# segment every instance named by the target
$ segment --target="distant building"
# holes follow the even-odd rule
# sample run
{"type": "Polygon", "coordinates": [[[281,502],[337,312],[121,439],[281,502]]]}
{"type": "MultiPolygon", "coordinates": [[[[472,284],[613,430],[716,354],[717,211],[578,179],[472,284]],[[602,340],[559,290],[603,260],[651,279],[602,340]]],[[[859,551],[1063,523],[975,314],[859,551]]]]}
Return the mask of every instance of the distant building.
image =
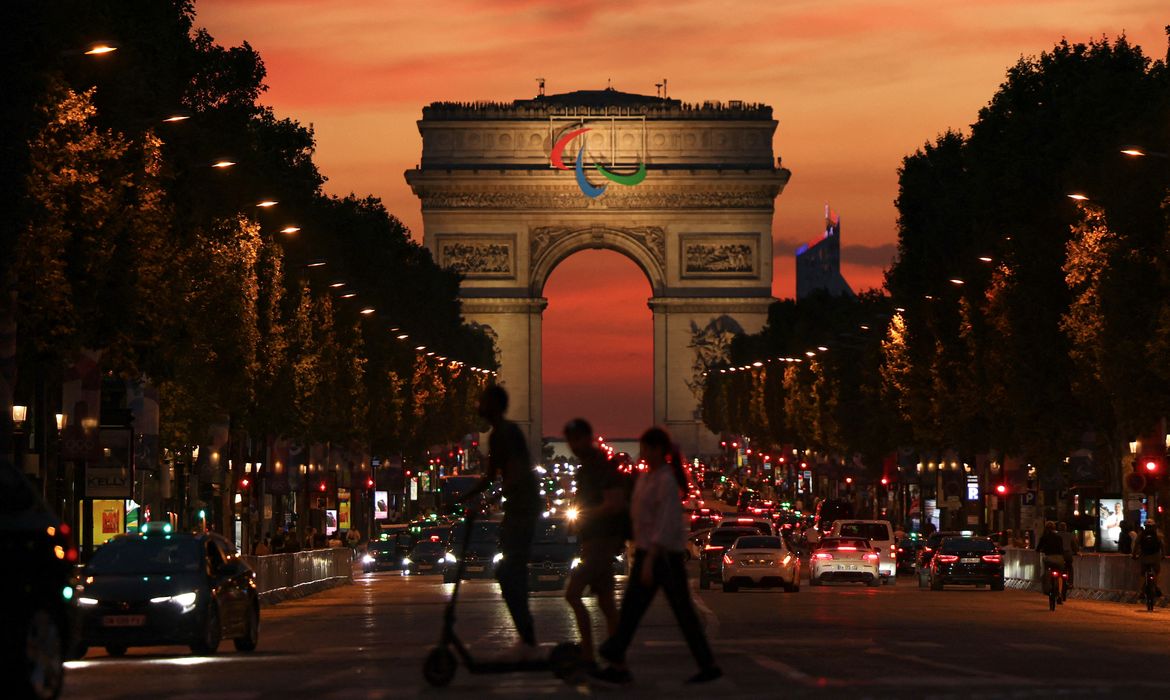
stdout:
{"type": "Polygon", "coordinates": [[[831,211],[826,203],[825,210],[825,229],[823,235],[796,249],[796,296],[798,301],[817,291],[825,291],[834,296],[854,296],[854,292],[840,273],[840,236],[841,230],[840,217],[831,211]]]}

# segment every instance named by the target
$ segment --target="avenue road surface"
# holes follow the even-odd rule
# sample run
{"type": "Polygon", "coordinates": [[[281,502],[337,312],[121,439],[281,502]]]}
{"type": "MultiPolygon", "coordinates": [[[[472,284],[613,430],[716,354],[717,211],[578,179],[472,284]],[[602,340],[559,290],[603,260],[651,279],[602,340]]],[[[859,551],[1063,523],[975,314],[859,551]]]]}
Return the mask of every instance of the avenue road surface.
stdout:
{"type": "MultiPolygon", "coordinates": [[[[226,640],[215,657],[194,657],[184,648],[134,648],[122,659],[108,658],[100,648],[69,666],[64,697],[72,700],[205,698],[231,700],[310,698],[356,700],[401,697],[662,697],[683,692],[688,697],[742,698],[791,697],[1014,697],[1167,697],[1170,692],[1170,609],[1148,613],[1137,605],[1073,600],[1052,614],[1040,593],[964,588],[935,592],[919,589],[912,578],[901,578],[897,586],[870,588],[852,584],[783,591],[693,591],[725,677],[698,689],[681,683],[696,669],[666,605],[659,599],[644,621],[629,657],[635,683],[622,688],[565,684],[545,673],[471,676],[462,666],[448,688],[430,689],[420,674],[422,659],[436,641],[447,590],[436,576],[405,578],[388,572],[355,576],[355,584],[264,609],[259,649],[250,655],[236,652],[226,640]]],[[[480,581],[464,584],[458,627],[476,651],[490,655],[512,644],[510,623],[493,582],[480,581]]],[[[574,638],[569,611],[558,593],[534,593],[533,607],[542,644],[574,638]]]]}

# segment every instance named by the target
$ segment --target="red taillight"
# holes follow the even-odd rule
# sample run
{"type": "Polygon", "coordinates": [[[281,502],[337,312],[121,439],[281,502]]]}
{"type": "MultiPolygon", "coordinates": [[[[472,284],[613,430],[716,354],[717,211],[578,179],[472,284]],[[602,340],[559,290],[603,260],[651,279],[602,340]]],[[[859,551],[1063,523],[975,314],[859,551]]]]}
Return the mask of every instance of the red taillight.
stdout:
{"type": "Polygon", "coordinates": [[[841,547],[837,547],[838,551],[857,551],[857,548],[852,546],[839,546],[841,547]]]}
{"type": "Polygon", "coordinates": [[[997,564],[1002,563],[1002,555],[998,554],[991,554],[989,555],[984,555],[981,557],[984,562],[993,563],[997,564]]]}
{"type": "Polygon", "coordinates": [[[873,561],[877,561],[880,559],[880,555],[877,553],[869,553],[865,555],[865,559],[873,561]]]}
{"type": "Polygon", "coordinates": [[[699,519],[700,516],[696,514],[692,514],[691,517],[692,520],[696,520],[699,519]]]}
{"type": "Polygon", "coordinates": [[[902,548],[898,548],[896,551],[900,553],[904,553],[904,549],[902,548]]]}
{"type": "Polygon", "coordinates": [[[712,552],[713,551],[723,551],[723,546],[717,546],[707,545],[704,547],[704,551],[712,552]]]}
{"type": "Polygon", "coordinates": [[[723,563],[726,565],[733,565],[734,563],[733,559],[731,558],[729,554],[725,554],[723,557],[723,563]]]}
{"type": "Polygon", "coordinates": [[[938,554],[935,558],[941,563],[955,563],[960,558],[956,555],[938,554]]]}
{"type": "Polygon", "coordinates": [[[929,552],[933,551],[932,548],[928,547],[923,547],[923,551],[925,552],[929,552]]]}
{"type": "Polygon", "coordinates": [[[814,558],[821,560],[830,560],[833,558],[831,553],[823,552],[818,552],[814,554],[814,558]]]}

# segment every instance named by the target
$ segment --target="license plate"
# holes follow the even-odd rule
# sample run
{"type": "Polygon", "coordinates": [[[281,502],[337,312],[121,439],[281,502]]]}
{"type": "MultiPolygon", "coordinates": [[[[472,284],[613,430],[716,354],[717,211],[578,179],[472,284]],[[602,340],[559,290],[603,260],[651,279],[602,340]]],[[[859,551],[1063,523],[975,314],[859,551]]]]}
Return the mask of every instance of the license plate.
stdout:
{"type": "Polygon", "coordinates": [[[466,570],[472,573],[476,573],[484,571],[484,566],[468,566],[466,570]]]}
{"type": "Polygon", "coordinates": [[[557,581],[560,577],[556,575],[538,575],[538,581],[557,581]]]}
{"type": "Polygon", "coordinates": [[[103,625],[107,627],[135,627],[145,625],[145,615],[112,615],[103,617],[103,625]]]}
{"type": "Polygon", "coordinates": [[[429,570],[433,568],[433,565],[429,564],[419,564],[418,567],[419,570],[429,570]]]}
{"type": "Polygon", "coordinates": [[[838,566],[838,570],[842,570],[853,571],[857,570],[857,565],[851,564],[842,564],[838,566]]]}
{"type": "Polygon", "coordinates": [[[980,562],[980,558],[962,558],[960,561],[965,564],[976,564],[980,562]]]}

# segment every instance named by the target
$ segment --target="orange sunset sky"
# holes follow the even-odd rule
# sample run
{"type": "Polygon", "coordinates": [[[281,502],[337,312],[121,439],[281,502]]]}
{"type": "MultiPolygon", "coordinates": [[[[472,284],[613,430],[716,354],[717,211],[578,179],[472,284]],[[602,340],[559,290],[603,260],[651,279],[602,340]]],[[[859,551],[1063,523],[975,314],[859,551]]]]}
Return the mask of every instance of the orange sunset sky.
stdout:
{"type": "MultiPolygon", "coordinates": [[[[654,94],[656,82],[668,77],[671,97],[688,102],[736,99],[769,103],[779,124],[773,147],[793,176],[775,206],[775,296],[794,295],[793,249],[822,230],[825,201],[842,215],[843,273],[855,290],[878,286],[895,249],[897,169],[901,158],[948,127],[967,128],[1018,57],[1047,49],[1063,37],[1077,41],[1123,33],[1157,59],[1166,56],[1165,24],[1170,23],[1170,2],[1162,0],[598,0],[198,0],[198,22],[224,45],[248,41],[261,52],[268,70],[266,102],[282,115],[314,126],[318,141],[317,159],[331,193],[375,194],[422,239],[420,207],[402,178],[417,162],[421,143],[415,124],[423,105],[438,100],[508,100],[534,96],[536,76],[545,76],[549,93],[612,86],[623,91],[654,94]]],[[[651,318],[645,302],[650,286],[634,264],[612,251],[586,251],[567,260],[550,279],[544,329],[545,434],[555,434],[568,417],[588,416],[604,435],[634,435],[651,421],[651,318]]]]}

